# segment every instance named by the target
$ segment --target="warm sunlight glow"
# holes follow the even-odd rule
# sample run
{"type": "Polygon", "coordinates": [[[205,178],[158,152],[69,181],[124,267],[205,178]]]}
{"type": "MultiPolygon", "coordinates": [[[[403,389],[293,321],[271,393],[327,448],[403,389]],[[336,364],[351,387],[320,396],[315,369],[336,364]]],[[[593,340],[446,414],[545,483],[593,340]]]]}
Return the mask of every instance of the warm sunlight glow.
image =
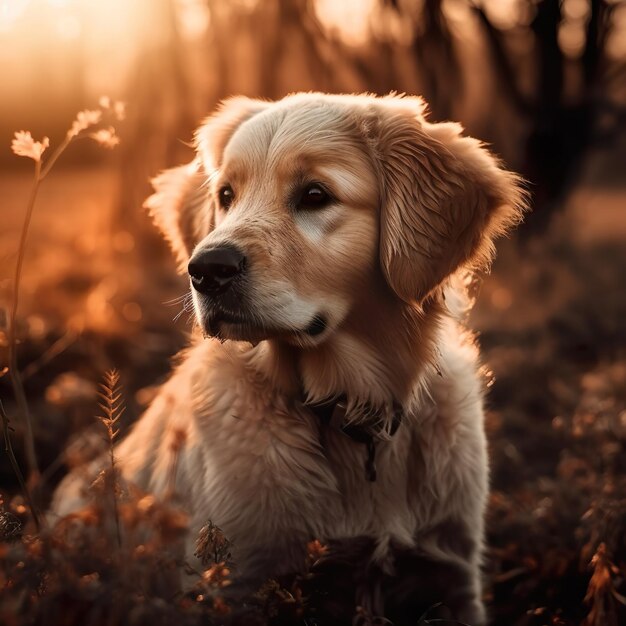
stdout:
{"type": "Polygon", "coordinates": [[[2,31],[9,30],[13,25],[23,14],[30,0],[0,0],[0,32],[2,31]]]}
{"type": "Polygon", "coordinates": [[[7,94],[3,107],[17,106],[11,99],[24,98],[27,93],[31,100],[44,79],[59,98],[65,100],[76,97],[77,76],[81,76],[82,98],[96,97],[104,92],[119,96],[135,65],[134,59],[148,37],[153,38],[163,35],[162,25],[164,17],[153,3],[146,0],[109,0],[105,3],[98,0],[0,0],[0,70],[5,82],[12,84],[12,91],[7,94]]]}
{"type": "Polygon", "coordinates": [[[82,30],[80,20],[75,16],[69,15],[60,18],[57,20],[56,27],[58,33],[61,38],[68,40],[77,39],[80,35],[82,30]]]}
{"type": "Polygon", "coordinates": [[[318,17],[325,26],[336,32],[347,42],[354,44],[361,44],[367,39],[371,13],[376,4],[375,0],[355,0],[340,2],[333,0],[316,0],[315,5],[315,10],[318,17]]]}
{"type": "Polygon", "coordinates": [[[205,33],[209,27],[211,14],[209,8],[203,0],[177,0],[177,7],[178,23],[182,34],[185,39],[195,40],[201,38],[205,33]]]}

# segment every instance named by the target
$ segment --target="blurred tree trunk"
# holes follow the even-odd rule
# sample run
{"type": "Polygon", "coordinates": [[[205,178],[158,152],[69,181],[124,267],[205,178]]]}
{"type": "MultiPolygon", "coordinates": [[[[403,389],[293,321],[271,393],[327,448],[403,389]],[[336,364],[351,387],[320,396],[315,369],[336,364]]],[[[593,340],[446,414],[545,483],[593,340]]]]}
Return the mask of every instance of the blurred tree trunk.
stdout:
{"type": "Polygon", "coordinates": [[[586,27],[584,49],[579,59],[566,58],[558,39],[563,17],[560,0],[541,0],[529,3],[536,11],[530,27],[535,43],[535,64],[538,73],[533,95],[529,98],[523,94],[505,46],[505,35],[492,24],[481,7],[475,8],[488,43],[496,78],[511,104],[528,124],[529,130],[525,147],[522,174],[531,182],[533,194],[533,212],[526,220],[526,226],[522,232],[528,235],[544,231],[554,210],[560,207],[579,178],[584,159],[597,140],[597,117],[608,96],[605,81],[606,59],[606,45],[612,26],[610,16],[614,7],[605,0],[591,0],[589,18],[586,27]],[[569,83],[569,92],[566,97],[565,86],[568,75],[578,77],[574,90],[569,83]]]}
{"type": "Polygon", "coordinates": [[[189,80],[185,70],[184,51],[175,13],[174,0],[151,0],[149,9],[156,32],[144,43],[144,48],[139,54],[134,81],[129,90],[127,121],[122,135],[120,193],[117,209],[112,216],[112,227],[116,230],[125,230],[131,233],[139,246],[147,240],[148,246],[153,243],[153,230],[142,209],[143,202],[150,192],[149,179],[157,174],[159,170],[178,162],[190,151],[184,147],[183,141],[188,141],[196,122],[196,113],[191,106],[193,102],[189,80]]]}
{"type": "Polygon", "coordinates": [[[431,0],[423,3],[416,22],[421,28],[415,30],[416,34],[411,44],[411,48],[424,83],[424,94],[436,118],[440,120],[450,119],[452,115],[452,104],[462,88],[460,68],[449,28],[442,7],[442,0],[431,0]]]}

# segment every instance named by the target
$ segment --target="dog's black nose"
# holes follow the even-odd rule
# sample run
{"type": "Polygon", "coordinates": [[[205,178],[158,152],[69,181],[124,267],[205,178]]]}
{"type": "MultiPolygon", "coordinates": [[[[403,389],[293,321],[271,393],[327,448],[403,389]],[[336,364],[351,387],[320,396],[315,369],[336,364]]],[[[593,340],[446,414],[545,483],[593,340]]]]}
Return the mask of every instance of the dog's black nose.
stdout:
{"type": "Polygon", "coordinates": [[[246,262],[245,256],[235,247],[229,245],[198,251],[191,259],[188,265],[188,272],[191,278],[191,282],[194,288],[201,293],[209,295],[219,293],[227,290],[234,279],[243,272],[246,262]]]}

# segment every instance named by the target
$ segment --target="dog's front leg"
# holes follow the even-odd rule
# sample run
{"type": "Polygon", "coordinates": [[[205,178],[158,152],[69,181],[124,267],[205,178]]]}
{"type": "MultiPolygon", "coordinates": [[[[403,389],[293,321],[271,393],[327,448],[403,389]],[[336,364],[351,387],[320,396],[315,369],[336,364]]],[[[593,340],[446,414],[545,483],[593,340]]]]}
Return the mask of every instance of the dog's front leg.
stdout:
{"type": "Polygon", "coordinates": [[[430,618],[454,620],[470,626],[484,626],[487,622],[485,609],[482,600],[482,586],[480,564],[480,554],[482,546],[482,532],[473,532],[464,525],[456,521],[441,524],[418,539],[414,549],[399,548],[395,554],[395,575],[387,580],[384,590],[386,615],[395,625],[414,624],[420,616],[425,614],[430,618]]]}

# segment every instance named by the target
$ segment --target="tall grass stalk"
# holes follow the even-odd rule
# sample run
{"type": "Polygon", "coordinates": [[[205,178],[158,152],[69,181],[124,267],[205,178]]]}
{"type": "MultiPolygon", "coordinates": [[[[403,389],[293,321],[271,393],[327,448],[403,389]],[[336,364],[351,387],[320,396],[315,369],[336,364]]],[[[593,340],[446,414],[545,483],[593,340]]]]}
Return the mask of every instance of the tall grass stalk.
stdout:
{"type": "Polygon", "coordinates": [[[8,332],[9,375],[19,413],[23,417],[24,429],[24,445],[30,484],[37,484],[39,477],[39,469],[35,447],[32,422],[23,385],[17,365],[17,343],[16,320],[19,301],[21,276],[25,253],[26,242],[35,203],[42,178],[41,173],[42,160],[35,160],[34,178],[21,231],[14,277],[14,285],[8,332]]]}
{"type": "Polygon", "coordinates": [[[5,444],[5,450],[9,458],[12,467],[18,480],[23,495],[30,508],[32,517],[38,532],[41,527],[41,523],[37,508],[34,503],[21,471],[13,450],[10,437],[10,423],[3,406],[0,400],[0,418],[5,444]]]}
{"type": "MultiPolygon", "coordinates": [[[[20,235],[13,284],[12,299],[7,336],[8,344],[8,365],[9,375],[18,411],[24,426],[24,447],[28,471],[27,485],[36,486],[39,480],[40,474],[36,451],[32,421],[24,388],[17,361],[17,314],[19,305],[20,291],[27,239],[34,209],[41,183],[50,172],[57,160],[72,142],[80,138],[91,138],[104,147],[112,148],[120,142],[112,126],[94,131],[93,127],[101,123],[104,116],[112,116],[120,121],[124,116],[124,103],[112,103],[109,98],[102,97],[99,109],[80,111],[66,134],[64,139],[44,162],[41,157],[50,144],[47,136],[40,142],[34,141],[30,132],[24,131],[16,132],[11,148],[16,155],[31,158],[34,162],[34,176],[20,235]]],[[[29,494],[28,500],[32,502],[32,498],[29,494]]],[[[5,435],[9,435],[7,427],[5,435]]]]}

